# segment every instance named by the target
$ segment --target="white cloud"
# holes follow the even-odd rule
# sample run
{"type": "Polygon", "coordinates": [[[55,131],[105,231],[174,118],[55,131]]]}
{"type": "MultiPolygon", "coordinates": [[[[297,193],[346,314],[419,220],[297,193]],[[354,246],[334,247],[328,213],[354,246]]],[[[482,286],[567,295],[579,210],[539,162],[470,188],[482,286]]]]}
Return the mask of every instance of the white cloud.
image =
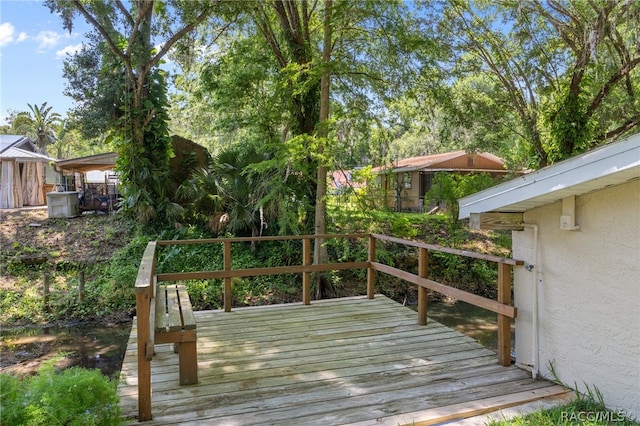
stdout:
{"type": "Polygon", "coordinates": [[[48,49],[50,49],[56,46],[60,40],[62,36],[54,31],[42,31],[34,38],[38,43],[38,51],[42,51],[48,49]]]}
{"type": "Polygon", "coordinates": [[[24,32],[20,32],[16,40],[16,44],[17,43],[27,40],[29,38],[27,34],[24,32]]]}
{"type": "Polygon", "coordinates": [[[59,59],[66,57],[68,54],[72,55],[76,53],[82,49],[83,45],[82,43],[78,43],[80,44],[73,45],[69,45],[60,50],[59,49],[56,53],[56,58],[59,59]]]}
{"type": "Polygon", "coordinates": [[[0,46],[3,46],[13,41],[14,28],[12,24],[8,22],[3,22],[5,23],[0,24],[0,46]]]}

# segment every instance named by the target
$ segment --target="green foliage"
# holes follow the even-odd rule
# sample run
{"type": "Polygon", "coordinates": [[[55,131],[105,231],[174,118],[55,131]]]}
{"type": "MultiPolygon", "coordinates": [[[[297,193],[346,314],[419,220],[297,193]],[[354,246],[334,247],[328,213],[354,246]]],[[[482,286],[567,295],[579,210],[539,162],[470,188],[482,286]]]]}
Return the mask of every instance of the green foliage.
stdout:
{"type": "MultiPolygon", "coordinates": [[[[129,230],[130,239],[125,247],[113,252],[111,259],[82,266],[69,259],[57,259],[55,265],[48,263],[33,265],[10,261],[9,254],[1,253],[0,257],[16,280],[12,289],[0,289],[0,324],[56,323],[80,320],[129,319],[135,308],[134,284],[145,247],[150,240],[170,240],[212,238],[213,234],[196,225],[190,225],[177,228],[144,226],[129,230]],[[51,274],[51,289],[48,308],[44,309],[42,294],[42,280],[45,270],[51,274]],[[85,271],[85,290],[83,302],[78,295],[78,272],[80,267],[85,271]]],[[[350,233],[379,233],[465,249],[474,236],[463,228],[452,231],[447,229],[448,221],[445,216],[381,211],[364,208],[357,202],[336,202],[334,197],[329,198],[329,232],[350,233]]],[[[234,303],[238,305],[249,305],[301,300],[301,274],[291,274],[248,278],[233,281],[234,303]]],[[[223,269],[222,243],[158,246],[158,273],[212,270],[223,269]]],[[[432,277],[443,282],[456,284],[489,296],[493,290],[497,272],[490,264],[464,262],[452,256],[434,254],[431,261],[432,277]]],[[[300,240],[232,244],[234,269],[296,265],[301,263],[302,245],[300,240]]],[[[187,282],[194,307],[198,309],[213,309],[222,306],[222,280],[195,280],[187,282]]],[[[366,260],[368,255],[367,239],[337,239],[328,239],[325,244],[330,262],[366,260]]],[[[335,287],[338,295],[350,295],[349,291],[362,291],[366,270],[327,272],[326,277],[335,287]]],[[[378,243],[376,254],[378,260],[393,266],[415,268],[415,249],[400,250],[392,244],[378,243]]],[[[509,234],[496,234],[491,237],[496,244],[510,249],[509,234]]],[[[13,244],[13,249],[23,254],[33,250],[26,244],[13,244]]],[[[393,284],[380,275],[380,286],[383,291],[393,284]]],[[[61,221],[56,226],[63,226],[65,222],[61,221]]]]}
{"type": "MultiPolygon", "coordinates": [[[[0,260],[5,272],[16,279],[15,285],[8,289],[0,289],[0,324],[53,323],[111,318],[124,321],[135,306],[135,290],[133,285],[142,255],[148,241],[153,238],[153,234],[146,234],[141,230],[131,230],[131,239],[125,247],[112,252],[110,259],[96,259],[95,263],[83,264],[63,256],[52,261],[36,264],[26,264],[16,257],[26,248],[16,244],[13,248],[19,250],[13,259],[0,254],[0,260]],[[46,272],[50,278],[50,292],[48,306],[44,306],[42,292],[43,277],[46,272]],[[78,276],[81,268],[84,272],[85,279],[84,296],[82,302],[78,291],[79,280],[78,276]]],[[[112,232],[109,228],[104,230],[105,234],[112,232]]],[[[119,232],[125,232],[126,227],[121,227],[119,232]]],[[[103,234],[100,229],[96,234],[103,234]]]]}
{"type": "Polygon", "coordinates": [[[31,112],[23,112],[18,114],[12,122],[12,126],[16,134],[25,134],[32,138],[36,143],[41,152],[45,153],[48,145],[56,142],[57,136],[55,126],[61,122],[61,115],[52,111],[52,106],[48,106],[46,101],[41,106],[35,105],[27,104],[31,112]]]}
{"type": "Polygon", "coordinates": [[[202,310],[221,309],[224,303],[223,296],[223,285],[221,280],[189,280],[186,284],[188,294],[193,307],[196,310],[202,310]]]}
{"type": "Polygon", "coordinates": [[[433,186],[425,195],[425,202],[446,203],[446,207],[450,224],[455,227],[458,223],[458,211],[459,213],[458,199],[490,187],[496,184],[496,180],[487,174],[469,174],[465,175],[450,173],[436,173],[433,182],[433,186]]]}
{"type": "MultiPolygon", "coordinates": [[[[302,288],[300,274],[285,274],[263,277],[250,277],[234,279],[232,283],[232,294],[234,306],[257,305],[300,300],[302,288]]],[[[266,241],[253,245],[249,243],[232,243],[232,269],[240,269],[293,265],[301,263],[301,241],[266,241]]],[[[162,246],[158,255],[158,272],[179,272],[223,269],[223,243],[204,243],[200,244],[162,246]]],[[[195,309],[216,309],[223,306],[223,280],[191,280],[186,283],[191,301],[195,309]]]]}
{"type": "Polygon", "coordinates": [[[94,264],[84,268],[85,278],[84,296],[81,302],[78,290],[78,265],[61,263],[54,268],[45,270],[50,278],[50,288],[49,303],[45,307],[42,292],[43,275],[45,271],[44,266],[37,268],[24,266],[19,270],[13,268],[11,274],[15,276],[20,290],[0,289],[0,324],[48,323],[58,323],[82,320],[97,320],[109,317],[121,317],[123,313],[131,312],[135,303],[135,290],[133,286],[141,256],[129,258],[116,254],[112,260],[94,264]]]}
{"type": "Polygon", "coordinates": [[[544,104],[543,119],[547,129],[548,139],[546,143],[550,162],[565,159],[582,152],[589,148],[594,138],[598,120],[589,112],[588,100],[585,93],[577,95],[565,90],[554,99],[544,104]]]}
{"type": "Polygon", "coordinates": [[[391,235],[401,238],[411,238],[417,236],[417,230],[413,227],[411,223],[406,216],[399,216],[395,215],[390,223],[390,227],[391,235]]]}
{"type": "Polygon", "coordinates": [[[269,178],[263,190],[264,197],[263,201],[270,215],[276,219],[278,228],[273,234],[306,234],[312,232],[314,216],[314,207],[316,203],[316,178],[317,168],[321,161],[318,155],[320,148],[319,138],[304,134],[292,137],[283,143],[275,142],[269,145],[262,151],[265,158],[261,163],[248,167],[249,171],[269,178]]]}
{"type": "Polygon", "coordinates": [[[124,198],[122,207],[141,223],[157,222],[171,224],[182,212],[182,208],[170,201],[172,193],[169,187],[169,159],[172,153],[171,140],[168,134],[168,123],[166,89],[163,73],[158,70],[149,75],[147,83],[149,87],[147,95],[140,109],[134,110],[131,103],[122,108],[124,114],[112,135],[118,150],[117,168],[121,185],[121,192],[124,198]],[[140,129],[135,127],[144,122],[144,127],[140,129]]]}
{"type": "Polygon", "coordinates": [[[172,245],[161,247],[157,259],[157,269],[159,273],[166,272],[181,272],[207,270],[217,270],[222,269],[223,265],[222,243],[209,243],[206,244],[172,245]]]}
{"type": "MultiPolygon", "coordinates": [[[[251,144],[227,146],[218,153],[207,168],[199,171],[189,180],[181,185],[177,193],[181,202],[187,206],[184,217],[184,222],[202,227],[217,235],[229,232],[237,236],[250,236],[301,233],[309,233],[311,228],[309,221],[313,186],[311,176],[315,171],[309,166],[306,155],[301,158],[291,150],[292,145],[311,138],[307,137],[293,138],[283,144],[273,144],[262,146],[251,144]]],[[[306,151],[300,147],[297,152],[306,151]]]]}
{"type": "Polygon", "coordinates": [[[99,370],[87,370],[76,367],[57,372],[51,363],[44,365],[35,376],[21,379],[7,374],[0,374],[0,399],[2,406],[0,412],[0,423],[9,425],[50,425],[54,424],[65,425],[117,425],[122,424],[119,402],[116,392],[117,382],[104,377],[99,370]]]}
{"type": "Polygon", "coordinates": [[[440,43],[450,48],[448,56],[441,63],[448,63],[451,71],[443,80],[448,82],[436,95],[446,118],[438,122],[441,136],[454,143],[499,153],[509,158],[509,163],[537,168],[570,157],[634,131],[637,127],[640,108],[638,101],[640,56],[637,49],[638,37],[635,25],[640,8],[637,2],[623,3],[568,1],[558,8],[547,2],[468,2],[449,0],[437,20],[440,43]]]}
{"type": "Polygon", "coordinates": [[[191,226],[197,225],[217,232],[221,227],[222,208],[224,201],[218,192],[219,180],[212,167],[205,167],[194,172],[192,176],[181,184],[178,189],[176,195],[177,199],[182,205],[186,206],[182,218],[182,223],[187,223],[191,226]]]}
{"type": "Polygon", "coordinates": [[[65,58],[64,62],[63,75],[68,82],[64,93],[73,99],[75,103],[72,113],[84,138],[95,138],[107,133],[122,114],[123,103],[128,98],[123,94],[127,93],[127,79],[121,62],[114,53],[110,51],[106,43],[95,35],[90,35],[79,52],[72,56],[65,58]]]}
{"type": "Polygon", "coordinates": [[[22,322],[33,323],[45,322],[47,319],[43,312],[42,296],[34,288],[27,291],[21,291],[0,289],[0,322],[4,324],[13,324],[22,322]]]}
{"type": "MultiPolygon", "coordinates": [[[[230,38],[222,38],[221,43],[226,44],[221,57],[219,52],[215,54],[215,58],[203,58],[198,62],[185,64],[185,67],[196,69],[196,73],[184,75],[179,81],[181,87],[188,87],[192,89],[182,94],[173,95],[172,99],[179,95],[187,100],[179,103],[189,110],[195,121],[183,124],[187,133],[192,133],[199,128],[208,128],[211,135],[219,135],[215,141],[214,152],[229,145],[263,143],[279,140],[281,135],[278,125],[287,119],[286,111],[288,100],[276,91],[273,82],[275,65],[264,39],[259,34],[247,35],[239,38],[237,34],[230,38]]],[[[175,111],[171,122],[180,121],[184,111],[175,111]]],[[[191,55],[188,60],[194,60],[191,55]]]]}
{"type": "Polygon", "coordinates": [[[76,61],[70,61],[64,72],[72,76],[71,84],[77,99],[85,96],[98,99],[96,103],[90,103],[94,112],[101,109],[108,119],[100,121],[95,128],[111,131],[110,137],[115,141],[119,155],[117,164],[123,197],[122,208],[142,223],[173,224],[182,211],[181,207],[171,201],[173,188],[168,185],[168,163],[171,153],[168,124],[166,93],[167,87],[164,77],[158,66],[163,55],[214,11],[214,6],[206,2],[189,2],[178,6],[172,11],[160,6],[145,10],[149,3],[131,2],[126,5],[104,2],[71,2],[60,0],[46,0],[45,5],[62,18],[64,27],[71,30],[77,15],[84,15],[96,31],[89,37],[93,48],[83,50],[76,61]],[[158,52],[153,44],[163,46],[158,52]]]}

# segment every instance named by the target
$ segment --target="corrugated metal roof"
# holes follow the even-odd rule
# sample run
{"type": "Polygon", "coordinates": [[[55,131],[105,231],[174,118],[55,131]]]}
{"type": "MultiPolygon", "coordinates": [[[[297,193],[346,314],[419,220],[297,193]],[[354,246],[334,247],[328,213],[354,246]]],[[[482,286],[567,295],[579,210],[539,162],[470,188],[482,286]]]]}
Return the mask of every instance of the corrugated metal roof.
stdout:
{"type": "Polygon", "coordinates": [[[109,153],[98,154],[77,158],[57,161],[56,166],[60,170],[64,169],[65,170],[80,172],[85,172],[95,170],[110,170],[115,168],[115,163],[118,157],[118,154],[114,152],[107,152],[109,153]]]}
{"type": "Polygon", "coordinates": [[[621,141],[609,144],[589,152],[547,167],[461,199],[459,201],[460,210],[459,219],[469,218],[471,213],[498,212],[521,212],[558,201],[569,196],[578,195],[640,178],[640,134],[635,134],[621,141]]]}
{"type": "Polygon", "coordinates": [[[55,159],[42,154],[35,152],[28,151],[23,149],[14,147],[10,147],[5,151],[0,154],[0,160],[16,160],[22,162],[54,162],[57,160],[55,159]]]}
{"type": "Polygon", "coordinates": [[[32,142],[27,136],[21,135],[0,135],[0,154],[2,154],[7,150],[12,147],[24,148],[26,146],[30,148],[26,150],[36,151],[35,146],[32,142]],[[24,144],[25,146],[20,146],[24,144]]]}

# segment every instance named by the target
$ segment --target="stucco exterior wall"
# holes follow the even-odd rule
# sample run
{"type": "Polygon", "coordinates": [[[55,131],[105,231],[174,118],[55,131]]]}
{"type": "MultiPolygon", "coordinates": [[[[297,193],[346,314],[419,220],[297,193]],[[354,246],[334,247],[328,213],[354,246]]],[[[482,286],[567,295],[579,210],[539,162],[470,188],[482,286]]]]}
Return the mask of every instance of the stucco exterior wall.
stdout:
{"type": "Polygon", "coordinates": [[[530,210],[524,214],[525,223],[538,225],[538,260],[534,255],[535,229],[531,227],[513,233],[513,256],[535,266],[532,270],[517,267],[514,273],[514,303],[518,310],[516,322],[516,361],[519,365],[532,367],[536,370],[534,319],[536,284],[538,305],[538,346],[539,360],[537,368],[542,377],[553,378],[549,368],[552,363],[560,380],[583,391],[589,386],[592,391],[597,388],[603,395],[607,406],[616,410],[623,410],[630,416],[640,419],[640,181],[636,180],[576,197],[576,221],[581,229],[574,231],[560,230],[561,202],[530,210]]]}

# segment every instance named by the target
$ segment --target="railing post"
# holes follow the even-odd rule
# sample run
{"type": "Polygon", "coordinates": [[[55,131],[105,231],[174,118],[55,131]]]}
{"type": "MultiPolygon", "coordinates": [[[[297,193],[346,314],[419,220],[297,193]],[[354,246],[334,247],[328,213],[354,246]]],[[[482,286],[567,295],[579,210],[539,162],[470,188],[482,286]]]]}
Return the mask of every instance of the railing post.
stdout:
{"type": "MultiPolygon", "coordinates": [[[[508,367],[511,363],[511,319],[505,315],[498,314],[498,364],[508,367]]],[[[498,265],[498,302],[509,305],[511,304],[511,296],[512,280],[511,275],[512,267],[508,264],[500,262],[498,265]]]]}
{"type": "Polygon", "coordinates": [[[149,289],[137,289],[136,298],[137,340],[138,348],[137,352],[138,368],[138,417],[139,421],[152,420],[151,407],[151,364],[149,359],[147,359],[147,345],[149,338],[149,318],[150,302],[151,298],[149,289]]]}
{"type": "MultiPolygon", "coordinates": [[[[310,290],[311,276],[311,272],[305,271],[303,274],[303,301],[304,305],[310,305],[310,290]]],[[[308,238],[304,238],[302,241],[303,245],[302,260],[303,266],[307,266],[311,264],[311,240],[308,238]]]]}
{"type": "Polygon", "coordinates": [[[136,292],[136,317],[137,339],[138,383],[138,421],[152,420],[151,407],[151,358],[153,355],[153,345],[150,345],[151,337],[153,330],[150,321],[151,310],[152,308],[151,304],[154,297],[155,281],[156,242],[152,241],[147,244],[139,269],[135,284],[136,292]]]}
{"type": "MultiPolygon", "coordinates": [[[[419,284],[418,289],[418,325],[427,325],[427,316],[428,298],[427,289],[419,284]]],[[[427,278],[428,265],[429,261],[429,253],[427,249],[423,248],[419,248],[418,269],[418,275],[422,278],[427,278]]]]}
{"type": "MultiPolygon", "coordinates": [[[[375,271],[370,265],[367,271],[367,295],[369,299],[373,299],[375,292],[375,271]]],[[[368,250],[368,262],[375,262],[376,258],[376,241],[375,236],[369,235],[368,250]]]]}
{"type": "MultiPolygon", "coordinates": [[[[226,313],[231,311],[232,304],[231,277],[224,277],[224,309],[226,313]]],[[[223,241],[223,253],[224,271],[231,271],[231,241],[223,241]]]]}

